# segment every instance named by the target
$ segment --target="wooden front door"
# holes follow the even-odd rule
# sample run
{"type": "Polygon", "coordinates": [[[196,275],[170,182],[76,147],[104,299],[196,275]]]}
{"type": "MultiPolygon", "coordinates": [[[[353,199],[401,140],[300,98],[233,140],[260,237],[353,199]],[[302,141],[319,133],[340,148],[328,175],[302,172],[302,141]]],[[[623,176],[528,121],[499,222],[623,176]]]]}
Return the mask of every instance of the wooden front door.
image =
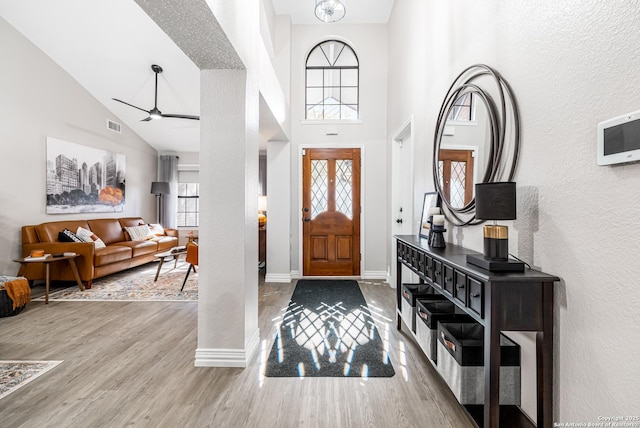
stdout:
{"type": "Polygon", "coordinates": [[[454,208],[462,208],[471,202],[473,198],[474,172],[474,159],[472,150],[442,149],[439,152],[439,160],[440,184],[445,197],[454,208]]]}
{"type": "Polygon", "coordinates": [[[305,149],[303,156],[303,207],[302,211],[303,231],[303,276],[360,276],[360,149],[349,149],[305,149]]]}

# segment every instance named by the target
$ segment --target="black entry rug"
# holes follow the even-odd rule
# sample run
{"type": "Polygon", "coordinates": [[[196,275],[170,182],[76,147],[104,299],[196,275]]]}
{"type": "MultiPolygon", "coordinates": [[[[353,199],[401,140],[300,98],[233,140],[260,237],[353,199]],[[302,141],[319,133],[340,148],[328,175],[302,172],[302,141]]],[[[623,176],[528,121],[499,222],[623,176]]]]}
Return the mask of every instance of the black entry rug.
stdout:
{"type": "Polygon", "coordinates": [[[288,305],[284,311],[277,330],[277,334],[266,364],[265,376],[270,377],[392,377],[395,373],[389,359],[388,344],[384,344],[374,320],[379,317],[368,308],[356,280],[299,280],[288,305]]]}

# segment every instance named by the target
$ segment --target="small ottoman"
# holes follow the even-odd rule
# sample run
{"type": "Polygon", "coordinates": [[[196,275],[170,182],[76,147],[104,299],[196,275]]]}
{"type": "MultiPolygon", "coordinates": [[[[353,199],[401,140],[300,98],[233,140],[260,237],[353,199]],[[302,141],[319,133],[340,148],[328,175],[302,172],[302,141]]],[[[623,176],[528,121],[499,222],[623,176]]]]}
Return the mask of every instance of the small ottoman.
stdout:
{"type": "Polygon", "coordinates": [[[30,290],[28,282],[26,278],[0,275],[0,317],[4,317],[13,316],[19,314],[30,300],[30,290]],[[13,299],[9,296],[13,296],[13,299]]]}

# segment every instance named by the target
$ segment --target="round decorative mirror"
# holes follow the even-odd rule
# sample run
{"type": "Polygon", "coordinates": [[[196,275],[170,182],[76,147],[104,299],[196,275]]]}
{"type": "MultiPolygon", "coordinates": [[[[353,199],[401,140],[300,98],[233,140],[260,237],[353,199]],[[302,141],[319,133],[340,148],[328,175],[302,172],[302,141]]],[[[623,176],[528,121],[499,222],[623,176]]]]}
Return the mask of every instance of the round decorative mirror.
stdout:
{"type": "Polygon", "coordinates": [[[477,224],[483,222],[475,218],[475,202],[474,191],[476,183],[511,181],[515,173],[519,154],[520,134],[519,111],[510,86],[499,73],[486,65],[481,64],[468,67],[454,80],[445,97],[438,116],[434,138],[433,167],[433,177],[436,189],[442,200],[442,210],[450,223],[457,226],[477,224]]]}

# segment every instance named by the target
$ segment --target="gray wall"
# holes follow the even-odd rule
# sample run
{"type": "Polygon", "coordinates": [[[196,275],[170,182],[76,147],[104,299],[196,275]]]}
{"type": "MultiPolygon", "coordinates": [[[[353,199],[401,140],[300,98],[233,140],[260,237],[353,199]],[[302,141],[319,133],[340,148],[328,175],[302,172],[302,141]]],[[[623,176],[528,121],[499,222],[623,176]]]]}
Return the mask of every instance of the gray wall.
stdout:
{"type": "Polygon", "coordinates": [[[4,20],[0,18],[0,124],[0,236],[0,274],[15,274],[19,268],[12,260],[20,255],[21,236],[20,226],[50,221],[70,219],[140,216],[151,220],[155,218],[154,196],[150,194],[150,183],[155,180],[157,169],[157,151],[123,124],[121,135],[108,130],[106,126],[107,118],[122,124],[119,120],[55,63],[4,20]],[[46,137],[52,137],[75,143],[124,154],[126,158],[126,203],[124,212],[68,215],[45,215],[46,199],[46,137]]]}

